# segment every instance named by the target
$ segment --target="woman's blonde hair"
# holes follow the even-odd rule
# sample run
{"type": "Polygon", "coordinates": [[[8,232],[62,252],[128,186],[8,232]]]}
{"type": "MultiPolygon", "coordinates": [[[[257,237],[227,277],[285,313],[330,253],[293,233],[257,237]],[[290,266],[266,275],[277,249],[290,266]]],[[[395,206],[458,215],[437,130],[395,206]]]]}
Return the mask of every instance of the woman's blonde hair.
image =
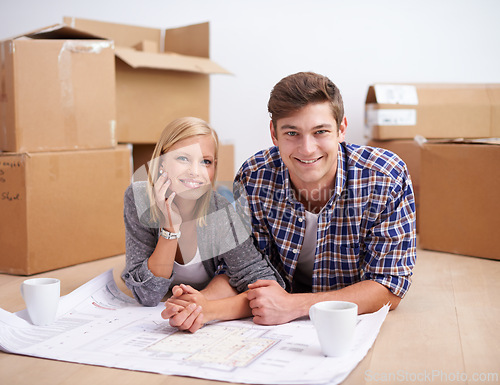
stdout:
{"type": "MultiPolygon", "coordinates": [[[[160,176],[159,172],[161,163],[161,156],[165,154],[177,143],[183,140],[196,136],[205,135],[209,135],[214,139],[215,147],[215,153],[214,166],[215,170],[212,182],[213,187],[217,174],[217,164],[219,145],[218,137],[216,132],[208,123],[201,119],[193,117],[183,117],[170,122],[163,131],[156,145],[149,165],[148,176],[148,194],[151,206],[151,220],[155,222],[159,222],[161,215],[159,208],[156,206],[153,189],[154,184],[160,176]]],[[[211,191],[207,191],[197,202],[194,213],[199,225],[206,225],[205,216],[207,215],[209,203],[211,198],[211,191]]]]}

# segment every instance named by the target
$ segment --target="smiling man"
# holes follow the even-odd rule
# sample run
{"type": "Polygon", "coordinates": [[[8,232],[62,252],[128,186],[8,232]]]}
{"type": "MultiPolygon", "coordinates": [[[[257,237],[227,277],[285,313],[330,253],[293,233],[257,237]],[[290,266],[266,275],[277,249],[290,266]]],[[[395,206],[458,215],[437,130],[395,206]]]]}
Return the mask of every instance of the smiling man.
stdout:
{"type": "Polygon", "coordinates": [[[274,147],[258,152],[244,163],[235,178],[234,191],[242,212],[248,217],[258,249],[271,260],[286,282],[286,290],[272,281],[261,280],[249,285],[248,298],[255,322],[261,324],[279,324],[307,315],[311,304],[326,300],[343,300],[357,303],[360,314],[375,311],[388,302],[394,310],[409,288],[416,257],[415,206],[412,186],[406,165],[398,156],[386,150],[344,143],[347,124],[341,95],[337,87],[326,77],[313,73],[297,73],[281,80],[272,90],[268,105],[271,118],[270,131],[274,147]]]}

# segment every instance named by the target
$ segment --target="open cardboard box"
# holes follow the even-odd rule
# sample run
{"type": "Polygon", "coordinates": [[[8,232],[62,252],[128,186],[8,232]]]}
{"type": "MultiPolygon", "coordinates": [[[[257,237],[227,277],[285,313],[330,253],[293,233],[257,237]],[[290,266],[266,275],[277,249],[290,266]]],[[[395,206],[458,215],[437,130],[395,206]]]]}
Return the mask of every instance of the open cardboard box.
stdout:
{"type": "Polygon", "coordinates": [[[500,249],[498,245],[498,235],[500,227],[500,140],[459,141],[433,142],[424,144],[421,154],[420,195],[419,219],[420,223],[419,243],[421,248],[459,254],[500,260],[500,249]]]}
{"type": "Polygon", "coordinates": [[[0,153],[0,272],[15,274],[29,275],[124,253],[125,249],[125,232],[123,220],[123,197],[131,177],[130,146],[118,146],[113,149],[27,153],[0,153]]]}
{"type": "Polygon", "coordinates": [[[0,48],[0,81],[1,85],[0,110],[0,150],[15,152],[28,152],[85,149],[110,148],[116,145],[115,134],[116,114],[115,91],[115,74],[113,42],[63,25],[55,25],[14,38],[2,42],[0,48]]]}
{"type": "Polygon", "coordinates": [[[442,138],[473,138],[500,137],[500,84],[376,84],[369,87],[366,99],[365,112],[366,138],[383,140],[392,139],[412,139],[418,134],[429,139],[442,138]]]}
{"type": "Polygon", "coordinates": [[[72,27],[111,39],[115,42],[116,68],[117,122],[117,142],[144,144],[156,143],[164,127],[171,121],[179,117],[192,116],[209,121],[209,98],[210,74],[228,74],[229,72],[209,59],[209,23],[204,23],[166,30],[111,23],[69,17],[65,17],[64,22],[72,27]]]}

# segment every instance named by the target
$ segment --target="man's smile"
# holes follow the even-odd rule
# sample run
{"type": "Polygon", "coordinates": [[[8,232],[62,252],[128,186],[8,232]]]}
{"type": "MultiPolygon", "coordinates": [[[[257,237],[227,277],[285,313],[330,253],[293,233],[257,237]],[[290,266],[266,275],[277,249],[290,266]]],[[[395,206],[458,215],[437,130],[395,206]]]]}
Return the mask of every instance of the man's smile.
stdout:
{"type": "Polygon", "coordinates": [[[310,159],[306,159],[294,158],[297,160],[301,163],[306,164],[313,164],[323,158],[321,157],[317,157],[319,158],[310,159]]]}

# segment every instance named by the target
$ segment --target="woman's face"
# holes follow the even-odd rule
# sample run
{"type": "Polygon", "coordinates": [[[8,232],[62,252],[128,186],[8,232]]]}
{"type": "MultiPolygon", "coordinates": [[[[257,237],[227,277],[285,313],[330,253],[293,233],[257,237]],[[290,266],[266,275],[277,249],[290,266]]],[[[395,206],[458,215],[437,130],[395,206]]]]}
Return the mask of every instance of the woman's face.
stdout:
{"type": "Polygon", "coordinates": [[[180,198],[197,200],[211,188],[215,173],[215,142],[211,135],[200,135],[182,140],[175,144],[166,154],[162,155],[161,169],[168,174],[168,178],[172,181],[168,191],[175,192],[180,198]]]}

